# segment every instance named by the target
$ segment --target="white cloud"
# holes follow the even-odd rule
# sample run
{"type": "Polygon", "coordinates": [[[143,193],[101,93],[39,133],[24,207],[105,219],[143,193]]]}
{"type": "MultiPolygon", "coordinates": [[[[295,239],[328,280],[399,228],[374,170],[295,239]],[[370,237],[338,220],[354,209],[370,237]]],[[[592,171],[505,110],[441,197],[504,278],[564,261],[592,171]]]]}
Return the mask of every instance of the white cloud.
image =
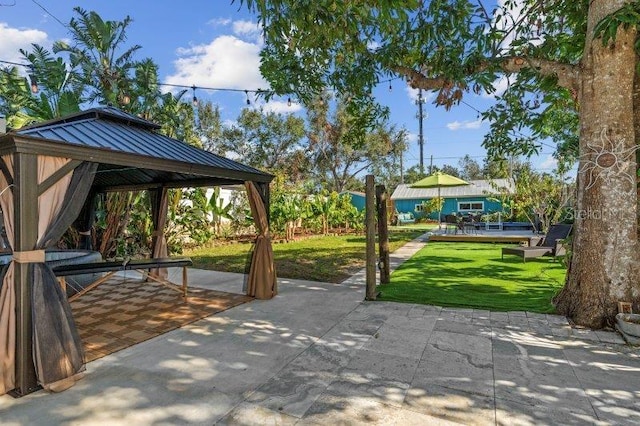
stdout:
{"type": "MultiPolygon", "coordinates": [[[[530,12],[530,6],[528,9],[525,0],[497,0],[497,7],[494,12],[493,19],[493,24],[496,29],[504,32],[506,35],[500,46],[504,54],[509,49],[517,37],[525,35],[529,42],[534,45],[540,45],[544,40],[544,34],[540,33],[537,23],[537,19],[523,19],[524,15],[530,12]],[[502,15],[501,20],[497,21],[498,15],[502,15]]],[[[545,14],[537,14],[533,18],[545,19],[545,14]]]]}
{"type": "Polygon", "coordinates": [[[542,163],[540,163],[539,168],[543,170],[551,170],[556,169],[558,165],[557,161],[558,160],[553,157],[554,156],[548,155],[542,163]]]}
{"type": "MultiPolygon", "coordinates": [[[[418,100],[419,89],[415,89],[407,85],[405,88],[407,95],[413,103],[416,103],[418,100]]],[[[434,100],[436,96],[436,92],[432,91],[427,92],[423,90],[422,96],[423,100],[423,103],[429,103],[434,100]]]]}
{"type": "Polygon", "coordinates": [[[36,43],[48,48],[50,44],[47,33],[34,29],[23,29],[13,28],[4,23],[0,22],[0,58],[12,62],[24,62],[23,56],[19,53],[19,49],[30,50],[31,44],[36,43]]]}
{"type": "Polygon", "coordinates": [[[234,21],[232,26],[233,28],[233,33],[238,36],[244,36],[251,37],[260,36],[261,32],[261,29],[257,22],[240,20],[238,21],[234,21]]]}
{"type": "Polygon", "coordinates": [[[417,142],[418,140],[418,134],[414,133],[408,133],[406,139],[409,144],[412,144],[417,142]]]}
{"type": "Polygon", "coordinates": [[[302,106],[296,102],[292,102],[290,106],[287,102],[270,100],[270,101],[262,105],[263,111],[268,112],[280,113],[284,114],[297,112],[301,110],[302,106]]]}
{"type": "Polygon", "coordinates": [[[259,70],[260,62],[259,54],[261,47],[259,43],[250,43],[229,35],[224,35],[214,39],[211,43],[192,46],[187,48],[179,48],[176,53],[180,57],[174,61],[175,73],[166,78],[165,83],[184,85],[195,85],[199,86],[249,90],[268,89],[269,85],[261,75],[259,70]]]}
{"type": "Polygon", "coordinates": [[[454,131],[462,129],[476,129],[480,128],[482,124],[482,120],[478,120],[472,121],[466,120],[461,122],[457,121],[451,122],[446,125],[449,130],[454,131]]]}
{"type": "Polygon", "coordinates": [[[511,83],[510,77],[506,76],[502,76],[493,82],[493,87],[495,91],[491,93],[484,92],[481,97],[488,98],[494,98],[503,94],[507,90],[511,83]]]}
{"type": "Polygon", "coordinates": [[[233,21],[229,18],[214,18],[207,22],[207,24],[214,26],[226,26],[228,25],[233,21]]]}

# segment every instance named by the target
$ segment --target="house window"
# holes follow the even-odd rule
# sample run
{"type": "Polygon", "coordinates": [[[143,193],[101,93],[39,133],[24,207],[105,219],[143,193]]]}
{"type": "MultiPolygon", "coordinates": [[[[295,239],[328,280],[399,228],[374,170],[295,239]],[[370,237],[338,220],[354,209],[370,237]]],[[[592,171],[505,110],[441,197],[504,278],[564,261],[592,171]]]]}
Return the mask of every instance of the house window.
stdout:
{"type": "Polygon", "coordinates": [[[467,212],[484,211],[484,202],[482,201],[474,201],[470,202],[458,202],[458,211],[461,212],[467,212]]]}
{"type": "Polygon", "coordinates": [[[424,207],[423,204],[415,204],[414,211],[417,212],[422,212],[424,211],[424,207]]]}

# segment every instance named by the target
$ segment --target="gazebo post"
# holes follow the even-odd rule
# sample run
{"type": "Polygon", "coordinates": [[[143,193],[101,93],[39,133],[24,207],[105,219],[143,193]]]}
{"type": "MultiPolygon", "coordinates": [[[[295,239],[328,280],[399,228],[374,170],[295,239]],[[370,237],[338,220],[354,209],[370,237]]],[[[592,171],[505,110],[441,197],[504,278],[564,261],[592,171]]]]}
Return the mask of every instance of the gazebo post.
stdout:
{"type": "MultiPolygon", "coordinates": [[[[38,196],[37,155],[17,152],[14,157],[14,240],[13,252],[32,251],[38,239],[38,196]]],[[[28,275],[30,264],[14,262],[14,280],[16,291],[16,345],[15,388],[12,392],[12,396],[23,396],[38,390],[38,386],[32,351],[32,319],[31,286],[28,275]]]]}

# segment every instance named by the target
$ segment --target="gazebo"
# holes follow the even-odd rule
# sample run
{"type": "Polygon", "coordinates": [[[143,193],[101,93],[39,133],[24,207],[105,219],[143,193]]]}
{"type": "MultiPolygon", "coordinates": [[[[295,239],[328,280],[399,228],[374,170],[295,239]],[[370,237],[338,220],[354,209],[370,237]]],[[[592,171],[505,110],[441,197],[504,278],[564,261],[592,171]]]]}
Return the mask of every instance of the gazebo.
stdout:
{"type": "Polygon", "coordinates": [[[163,232],[167,213],[167,189],[172,188],[241,184],[245,185],[258,234],[248,280],[248,296],[267,299],[278,293],[268,228],[269,184],[273,176],[248,166],[197,148],[158,133],[158,125],[111,107],[101,107],[0,135],[0,206],[3,212],[5,229],[13,252],[12,262],[1,271],[0,288],[0,395],[9,392],[15,396],[25,395],[43,387],[51,389],[69,387],[77,374],[84,370],[83,350],[67,299],[50,267],[45,263],[44,249],[54,246],[69,226],[75,222],[86,246],[89,241],[96,195],[110,191],[150,190],[154,228],[152,253],[155,258],[167,255],[163,232]]]}

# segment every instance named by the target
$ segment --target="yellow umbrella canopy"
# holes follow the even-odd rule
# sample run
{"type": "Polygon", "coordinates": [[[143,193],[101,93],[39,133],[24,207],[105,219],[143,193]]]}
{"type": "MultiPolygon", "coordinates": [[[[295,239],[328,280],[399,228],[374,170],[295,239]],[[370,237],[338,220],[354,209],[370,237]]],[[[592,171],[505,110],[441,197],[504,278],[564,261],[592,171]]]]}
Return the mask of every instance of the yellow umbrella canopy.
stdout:
{"type": "MultiPolygon", "coordinates": [[[[424,178],[410,185],[410,187],[415,188],[438,188],[438,198],[440,198],[440,191],[442,187],[451,187],[469,185],[469,182],[454,176],[444,173],[440,172],[436,172],[431,175],[424,178]]],[[[442,210],[442,208],[440,208],[438,220],[440,222],[442,210]]]]}
{"type": "Polygon", "coordinates": [[[469,183],[459,178],[445,173],[439,172],[435,172],[435,173],[420,180],[410,185],[410,187],[415,188],[436,188],[456,186],[460,186],[469,185],[469,183]]]}

